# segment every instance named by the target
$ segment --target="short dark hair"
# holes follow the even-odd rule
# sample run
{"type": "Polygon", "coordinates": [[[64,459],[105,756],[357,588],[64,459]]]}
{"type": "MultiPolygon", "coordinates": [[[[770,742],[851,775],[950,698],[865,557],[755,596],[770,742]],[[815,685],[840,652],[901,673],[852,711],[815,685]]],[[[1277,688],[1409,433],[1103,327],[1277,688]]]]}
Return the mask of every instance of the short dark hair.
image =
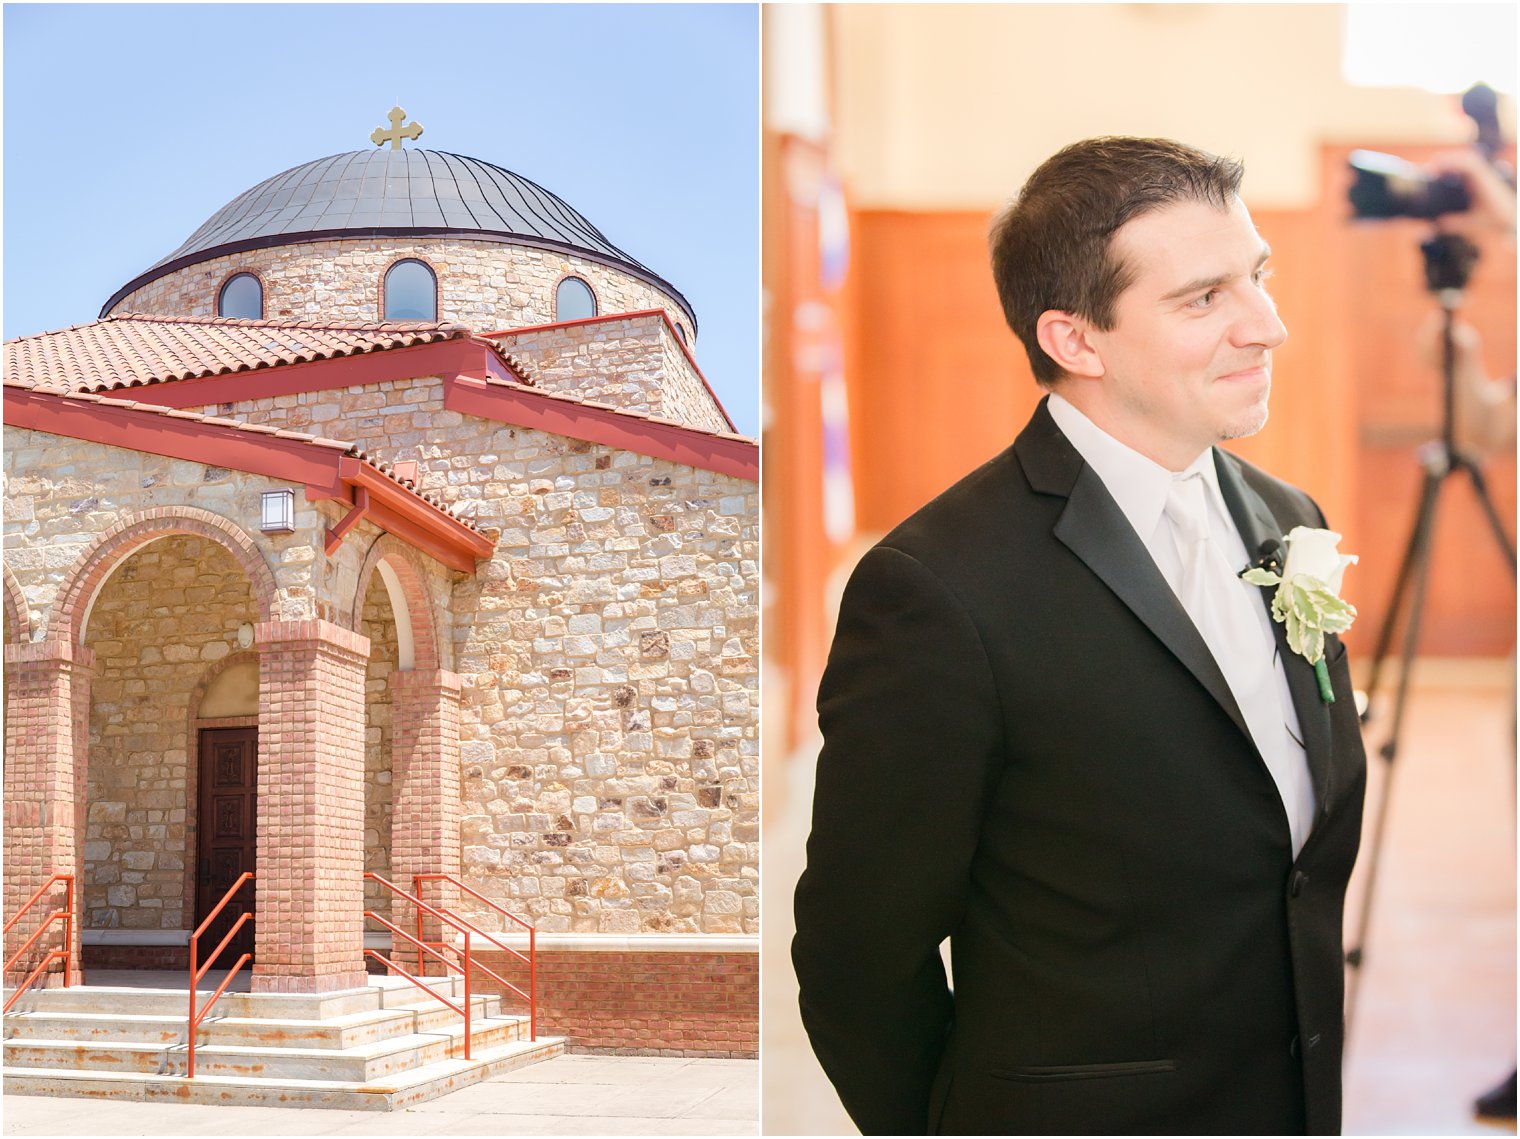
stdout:
{"type": "Polygon", "coordinates": [[[1243,164],[1167,139],[1102,136],[1069,145],[1044,162],[1030,177],[1015,199],[994,218],[989,235],[993,274],[1007,322],[1025,346],[1035,377],[1043,387],[1052,387],[1065,373],[1038,344],[1037,327],[1039,316],[1049,309],[1073,313],[1104,329],[1113,327],[1115,301],[1133,280],[1134,268],[1114,256],[1112,236],[1129,220],[1178,201],[1200,201],[1228,210],[1243,177],[1243,164]]]}

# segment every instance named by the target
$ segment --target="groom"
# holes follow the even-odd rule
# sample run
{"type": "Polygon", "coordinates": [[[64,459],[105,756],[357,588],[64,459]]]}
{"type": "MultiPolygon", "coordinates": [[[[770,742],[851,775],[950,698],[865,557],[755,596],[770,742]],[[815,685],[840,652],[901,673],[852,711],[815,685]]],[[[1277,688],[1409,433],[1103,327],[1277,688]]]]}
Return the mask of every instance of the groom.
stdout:
{"type": "Polygon", "coordinates": [[[1237,578],[1251,564],[1281,571],[1285,534],[1325,522],[1310,498],[1214,446],[1265,425],[1272,351],[1286,336],[1265,286],[1268,252],[1238,195],[1242,166],[1165,139],[1101,138],[1072,145],[1045,162],[992,227],[992,262],[1006,316],[1049,394],[1013,445],[912,516],[863,557],[847,588],[818,704],[823,735],[807,869],[797,890],[794,952],[804,1020],[817,1055],[863,1133],[1333,1134],[1340,1130],[1344,892],[1359,840],[1365,762],[1343,645],[1326,640],[1327,693],[1269,615],[1270,592],[1237,578]],[[939,953],[950,938],[953,993],[939,953]]]}

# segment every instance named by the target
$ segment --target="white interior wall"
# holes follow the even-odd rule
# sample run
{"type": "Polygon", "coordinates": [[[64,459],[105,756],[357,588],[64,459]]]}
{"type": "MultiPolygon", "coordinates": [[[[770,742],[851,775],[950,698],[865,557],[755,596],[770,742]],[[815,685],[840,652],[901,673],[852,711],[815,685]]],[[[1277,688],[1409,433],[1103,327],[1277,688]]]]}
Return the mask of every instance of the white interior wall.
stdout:
{"type": "MultiPolygon", "coordinates": [[[[1344,6],[1317,4],[1067,4],[933,5],[836,5],[828,8],[835,65],[835,156],[854,205],[874,208],[989,209],[1007,198],[1040,161],[1070,141],[1099,134],[1164,135],[1247,160],[1247,194],[1256,208],[1300,208],[1312,204],[1318,187],[1318,146],[1328,141],[1392,147],[1403,141],[1467,143],[1472,127],[1454,98],[1414,89],[1350,87],[1340,78],[1344,6]]],[[[767,25],[767,53],[773,51],[776,28],[767,25]]],[[[1500,112],[1509,119],[1511,101],[1503,99],[1500,112]]]]}

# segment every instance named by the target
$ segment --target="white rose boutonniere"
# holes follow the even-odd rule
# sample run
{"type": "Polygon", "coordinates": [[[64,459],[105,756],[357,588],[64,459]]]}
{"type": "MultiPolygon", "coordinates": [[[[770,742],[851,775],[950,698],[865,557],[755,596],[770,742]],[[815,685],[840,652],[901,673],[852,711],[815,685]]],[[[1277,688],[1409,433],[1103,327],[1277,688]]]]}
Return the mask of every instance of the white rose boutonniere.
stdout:
{"type": "Polygon", "coordinates": [[[1289,647],[1313,665],[1322,699],[1327,705],[1335,700],[1324,659],[1324,638],[1327,633],[1341,633],[1350,628],[1356,616],[1355,607],[1338,596],[1345,568],[1359,560],[1355,555],[1339,554],[1337,547],[1342,535],[1328,530],[1298,526],[1287,535],[1287,559],[1281,575],[1256,566],[1241,573],[1242,579],[1254,585],[1278,587],[1272,602],[1272,617],[1285,625],[1289,647]]]}

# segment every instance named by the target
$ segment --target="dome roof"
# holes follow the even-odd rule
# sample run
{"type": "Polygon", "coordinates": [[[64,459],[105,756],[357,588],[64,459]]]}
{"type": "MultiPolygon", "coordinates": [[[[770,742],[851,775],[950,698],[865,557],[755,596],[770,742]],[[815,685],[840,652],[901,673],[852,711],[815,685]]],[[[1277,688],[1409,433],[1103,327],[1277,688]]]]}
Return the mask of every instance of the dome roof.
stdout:
{"type": "Polygon", "coordinates": [[[557,195],[512,172],[477,159],[439,151],[382,148],[343,153],[312,161],[275,175],[233,199],[198,228],[180,247],[119,289],[100,310],[103,317],[126,295],[158,278],[195,263],[246,250],[338,238],[369,237],[474,237],[542,247],[575,254],[634,275],[672,295],[695,322],[695,314],[678,290],[608,240],[599,229],[557,195]]]}

